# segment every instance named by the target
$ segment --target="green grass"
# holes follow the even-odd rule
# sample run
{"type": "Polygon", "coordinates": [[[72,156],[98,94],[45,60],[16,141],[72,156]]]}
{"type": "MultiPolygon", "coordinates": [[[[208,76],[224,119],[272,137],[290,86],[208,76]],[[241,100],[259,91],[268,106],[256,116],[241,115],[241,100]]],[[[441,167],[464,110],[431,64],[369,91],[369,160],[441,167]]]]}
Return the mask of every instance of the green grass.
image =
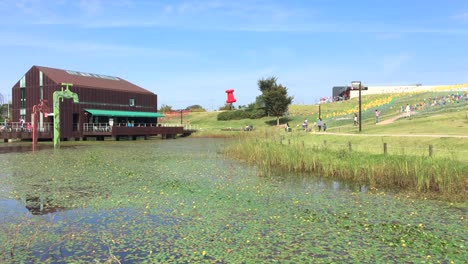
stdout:
{"type": "MultiPolygon", "coordinates": [[[[446,95],[454,92],[446,92],[411,94],[402,94],[390,96],[386,95],[371,95],[363,97],[362,129],[362,133],[380,133],[409,134],[414,133],[435,134],[468,135],[468,106],[466,102],[444,107],[437,107],[417,113],[409,120],[402,118],[391,124],[383,125],[375,125],[374,111],[377,107],[381,112],[381,121],[400,115],[400,107],[408,103],[415,104],[421,102],[426,98],[437,96],[446,95]]],[[[185,121],[200,128],[201,133],[205,135],[209,133],[218,134],[224,128],[242,128],[246,125],[252,125],[258,129],[275,127],[276,123],[275,117],[267,117],[260,119],[253,119],[225,121],[216,121],[217,112],[205,112],[203,113],[192,113],[184,117],[185,121]]],[[[327,123],[329,132],[359,133],[357,127],[353,125],[352,114],[357,111],[358,102],[356,98],[347,101],[321,104],[322,119],[327,123]]],[[[300,128],[304,119],[308,119],[311,126],[318,117],[319,105],[290,105],[288,114],[281,118],[281,124],[288,122],[292,128],[300,128]]]]}
{"type": "Polygon", "coordinates": [[[455,92],[447,92],[386,95],[375,95],[363,97],[363,115],[362,132],[358,132],[358,126],[353,125],[352,116],[357,106],[357,99],[341,102],[321,104],[321,112],[328,127],[327,133],[318,133],[313,127],[311,132],[307,133],[300,128],[304,119],[308,119],[311,125],[318,115],[318,106],[291,105],[288,114],[281,119],[282,123],[289,122],[293,129],[293,133],[286,133],[282,126],[277,127],[274,116],[253,120],[216,121],[216,113],[192,113],[186,119],[201,128],[194,136],[241,137],[239,144],[228,149],[228,156],[250,161],[260,167],[264,174],[270,173],[277,168],[293,171],[319,172],[332,178],[349,179],[378,187],[391,187],[438,196],[442,199],[459,200],[466,196],[468,151],[468,105],[464,102],[419,110],[410,118],[401,118],[387,124],[381,122],[401,115],[400,107],[408,104],[415,105],[429,98],[448,95],[455,92]],[[255,132],[223,132],[223,128],[242,128],[248,124],[254,126],[255,132]],[[378,108],[381,112],[380,124],[375,124],[374,110],[378,108]],[[384,156],[384,144],[387,150],[384,156]]]}
{"type": "Polygon", "coordinates": [[[278,170],[291,172],[312,173],[333,179],[350,180],[374,188],[393,188],[436,196],[442,199],[463,201],[468,195],[466,187],[468,183],[468,163],[449,158],[438,158],[421,155],[407,155],[403,153],[390,155],[378,154],[373,154],[371,149],[357,150],[351,146],[351,152],[348,145],[343,144],[337,148],[338,142],[313,144],[309,141],[302,140],[306,137],[288,137],[281,133],[259,133],[253,137],[244,137],[230,147],[226,149],[226,155],[231,158],[243,160],[258,167],[261,175],[269,175],[278,170]]]}
{"type": "MultiPolygon", "coordinates": [[[[372,108],[363,113],[362,133],[358,131],[358,126],[353,126],[352,113],[323,119],[328,125],[328,136],[323,133],[313,133],[316,130],[312,128],[312,133],[303,133],[301,126],[304,119],[308,119],[311,126],[318,115],[318,105],[291,105],[289,114],[281,118],[281,123],[289,122],[293,132],[284,136],[291,137],[300,137],[305,144],[313,146],[327,141],[330,147],[338,148],[351,142],[354,150],[361,152],[368,151],[373,154],[383,153],[383,143],[387,143],[389,154],[401,154],[417,156],[427,156],[429,152],[429,145],[433,145],[433,156],[440,158],[452,158],[463,161],[468,161],[468,138],[452,138],[444,135],[468,137],[468,105],[464,102],[450,107],[440,107],[418,112],[410,118],[401,118],[389,124],[382,124],[376,125],[372,108]],[[360,136],[350,136],[346,134],[352,134],[360,136]]],[[[230,137],[242,135],[249,132],[222,131],[222,129],[229,128],[241,129],[247,125],[253,125],[255,131],[280,131],[284,127],[276,127],[275,117],[267,117],[260,119],[253,119],[226,121],[216,121],[217,112],[191,113],[183,118],[200,130],[192,136],[199,137],[230,137]]],[[[388,101],[388,96],[384,95],[369,96],[362,102],[381,109],[381,122],[400,115],[400,106],[408,103],[415,104],[429,97],[451,94],[453,92],[439,92],[437,93],[425,93],[393,96],[391,102],[384,105],[375,105],[376,103],[388,101]]],[[[357,105],[356,98],[348,101],[322,104],[322,116],[330,115],[334,113],[351,112],[357,105]]]]}

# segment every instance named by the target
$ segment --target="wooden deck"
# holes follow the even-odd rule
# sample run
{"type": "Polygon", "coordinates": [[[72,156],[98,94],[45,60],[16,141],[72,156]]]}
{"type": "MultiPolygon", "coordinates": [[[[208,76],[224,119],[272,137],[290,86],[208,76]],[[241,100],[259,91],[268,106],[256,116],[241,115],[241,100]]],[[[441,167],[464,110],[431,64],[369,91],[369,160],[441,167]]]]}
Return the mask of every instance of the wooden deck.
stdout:
{"type": "MultiPolygon", "coordinates": [[[[140,137],[147,139],[154,136],[160,136],[164,139],[176,138],[178,136],[188,136],[197,130],[184,128],[183,126],[145,126],[137,127],[115,126],[94,126],[90,127],[85,127],[82,132],[74,130],[72,138],[64,138],[60,140],[86,140],[89,138],[94,138],[97,140],[103,140],[107,137],[118,141],[122,139],[134,140],[140,137]]],[[[0,131],[0,140],[6,142],[13,139],[28,140],[32,140],[32,132],[25,129],[17,130],[13,130],[4,130],[0,131]]],[[[48,130],[46,131],[38,131],[38,139],[43,140],[53,140],[53,131],[48,130]]]]}

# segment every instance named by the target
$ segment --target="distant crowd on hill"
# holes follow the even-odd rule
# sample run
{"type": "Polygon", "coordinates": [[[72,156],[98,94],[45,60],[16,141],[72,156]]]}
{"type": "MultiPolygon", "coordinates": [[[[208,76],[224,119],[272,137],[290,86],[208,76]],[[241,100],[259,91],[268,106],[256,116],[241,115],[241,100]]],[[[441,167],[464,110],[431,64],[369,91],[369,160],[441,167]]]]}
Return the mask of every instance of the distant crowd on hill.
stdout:
{"type": "MultiPolygon", "coordinates": [[[[435,96],[423,99],[423,101],[413,105],[411,105],[411,109],[415,111],[420,110],[418,111],[429,109],[427,108],[441,107],[450,106],[454,106],[460,103],[463,103],[468,102],[468,93],[464,92],[466,93],[447,94],[449,95],[441,96],[435,96]]],[[[403,107],[402,105],[401,112],[403,112],[404,111],[403,107]]]]}

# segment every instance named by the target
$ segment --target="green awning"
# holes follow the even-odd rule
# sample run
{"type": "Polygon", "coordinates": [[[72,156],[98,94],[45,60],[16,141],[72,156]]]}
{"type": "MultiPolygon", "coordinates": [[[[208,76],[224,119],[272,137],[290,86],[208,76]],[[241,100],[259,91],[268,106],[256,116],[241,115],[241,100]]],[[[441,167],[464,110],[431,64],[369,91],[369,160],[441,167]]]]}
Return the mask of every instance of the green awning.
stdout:
{"type": "Polygon", "coordinates": [[[91,109],[83,109],[87,112],[93,115],[94,116],[101,116],[122,117],[144,117],[153,118],[164,117],[164,115],[156,112],[146,112],[126,111],[111,110],[91,109]]]}

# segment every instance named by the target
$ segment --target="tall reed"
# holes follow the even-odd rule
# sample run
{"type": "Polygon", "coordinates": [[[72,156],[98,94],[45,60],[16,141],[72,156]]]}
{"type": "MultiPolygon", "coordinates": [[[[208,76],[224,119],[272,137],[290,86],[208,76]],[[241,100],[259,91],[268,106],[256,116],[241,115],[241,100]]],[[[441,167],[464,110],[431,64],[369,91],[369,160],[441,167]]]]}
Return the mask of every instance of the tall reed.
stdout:
{"type": "Polygon", "coordinates": [[[398,188],[417,192],[439,194],[445,196],[453,195],[466,198],[468,178],[468,165],[462,162],[451,159],[438,159],[430,157],[421,157],[405,155],[391,155],[351,152],[345,149],[339,150],[331,150],[325,147],[314,146],[310,147],[304,146],[304,143],[297,140],[288,143],[276,135],[265,133],[261,137],[259,133],[254,137],[242,137],[234,144],[228,146],[225,151],[230,157],[245,161],[258,166],[259,175],[267,175],[276,170],[285,170],[291,172],[310,172],[321,176],[353,181],[373,187],[378,187],[398,188]]]}

